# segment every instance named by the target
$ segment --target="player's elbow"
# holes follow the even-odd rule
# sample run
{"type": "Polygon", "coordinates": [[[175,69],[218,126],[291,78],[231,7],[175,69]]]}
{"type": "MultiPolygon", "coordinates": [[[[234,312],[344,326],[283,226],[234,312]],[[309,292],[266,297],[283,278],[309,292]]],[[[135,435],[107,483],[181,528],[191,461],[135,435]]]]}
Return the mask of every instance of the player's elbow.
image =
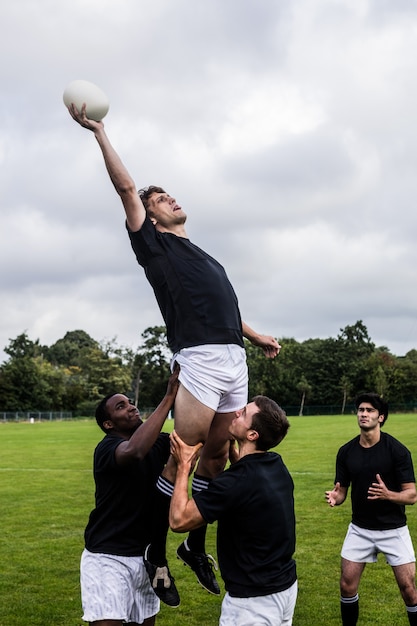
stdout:
{"type": "Polygon", "coordinates": [[[172,532],[177,533],[183,533],[188,532],[189,529],[188,529],[187,525],[172,523],[174,524],[170,524],[170,529],[171,527],[172,532]]]}
{"type": "Polygon", "coordinates": [[[171,515],[170,513],[169,520],[169,524],[172,531],[176,533],[181,533],[189,531],[190,529],[185,520],[181,519],[181,517],[179,516],[171,515]]]}
{"type": "Polygon", "coordinates": [[[119,180],[115,183],[116,189],[119,195],[123,197],[134,196],[136,197],[138,193],[134,182],[129,176],[128,178],[119,180]]]}
{"type": "Polygon", "coordinates": [[[410,505],[414,505],[417,501],[417,492],[415,492],[411,495],[409,503],[410,505]]]}
{"type": "Polygon", "coordinates": [[[417,491],[416,487],[414,483],[410,483],[410,484],[403,485],[403,494],[405,495],[405,499],[402,502],[408,505],[412,505],[416,503],[417,501],[417,491]]]}

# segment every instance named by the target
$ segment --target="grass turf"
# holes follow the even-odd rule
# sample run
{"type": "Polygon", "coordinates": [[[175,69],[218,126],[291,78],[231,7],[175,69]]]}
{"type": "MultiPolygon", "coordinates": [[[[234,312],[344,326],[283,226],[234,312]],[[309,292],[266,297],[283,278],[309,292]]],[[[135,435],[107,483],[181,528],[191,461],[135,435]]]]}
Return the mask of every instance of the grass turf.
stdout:
{"type": "MultiPolygon", "coordinates": [[[[0,423],[1,450],[0,461],[0,504],[2,528],[0,535],[0,626],[82,626],[79,586],[79,559],[83,546],[83,531],[94,502],[94,486],[91,468],[94,447],[101,437],[101,432],[93,420],[29,423],[0,423]]],[[[297,522],[297,562],[299,581],[299,593],[293,626],[325,626],[339,623],[339,590],[340,549],[350,517],[350,502],[331,510],[324,500],[324,491],[332,486],[336,451],[340,445],[357,434],[356,417],[342,416],[292,417],[289,435],[278,448],[294,478],[297,522]]],[[[199,587],[192,572],[175,558],[175,550],[184,537],[170,532],[168,550],[171,569],[181,595],[182,605],[174,610],[163,605],[156,622],[165,626],[216,626],[220,612],[220,599],[209,594],[199,587]]],[[[360,589],[360,625],[404,626],[409,622],[390,568],[380,558],[377,564],[366,566],[360,589]]],[[[386,430],[404,442],[417,460],[416,415],[390,415],[386,430]]],[[[408,522],[415,545],[417,541],[417,509],[408,506],[408,522]]],[[[207,550],[215,555],[215,527],[209,527],[207,550]]],[[[167,422],[167,431],[172,427],[172,422],[167,422]]]]}

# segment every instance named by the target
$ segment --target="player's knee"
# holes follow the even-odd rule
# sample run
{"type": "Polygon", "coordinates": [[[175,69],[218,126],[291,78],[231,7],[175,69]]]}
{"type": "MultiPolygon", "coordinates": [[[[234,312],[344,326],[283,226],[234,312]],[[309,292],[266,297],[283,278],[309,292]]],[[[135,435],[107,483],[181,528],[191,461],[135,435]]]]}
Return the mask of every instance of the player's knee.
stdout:
{"type": "Polygon", "coordinates": [[[340,595],[343,597],[352,597],[356,594],[358,590],[358,586],[355,581],[354,581],[342,576],[341,580],[340,581],[340,595]]]}
{"type": "Polygon", "coordinates": [[[408,579],[410,580],[405,580],[398,583],[399,589],[402,597],[406,605],[411,606],[417,604],[417,591],[414,579],[408,579]]]}

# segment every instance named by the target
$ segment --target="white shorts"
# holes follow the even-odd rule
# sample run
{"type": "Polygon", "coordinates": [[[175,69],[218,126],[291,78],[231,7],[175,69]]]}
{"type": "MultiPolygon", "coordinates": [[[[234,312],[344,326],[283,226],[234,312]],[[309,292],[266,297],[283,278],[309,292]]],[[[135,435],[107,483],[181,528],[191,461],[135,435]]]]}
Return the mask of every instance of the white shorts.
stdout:
{"type": "Polygon", "coordinates": [[[157,614],[161,603],[152,588],[143,561],[143,557],[125,557],[91,552],[84,550],[81,557],[80,576],[83,613],[83,620],[87,622],[93,622],[101,620],[120,620],[141,623],[146,619],[157,614]]]}
{"type": "Polygon", "coordinates": [[[371,563],[376,562],[378,553],[383,553],[388,564],[392,566],[404,565],[415,561],[415,555],[409,531],[407,526],[393,529],[380,531],[365,529],[351,523],[349,526],[342,548],[341,557],[350,561],[361,563],[371,563]]]}
{"type": "Polygon", "coordinates": [[[171,369],[176,361],[181,367],[179,379],[187,390],[204,405],[220,413],[229,413],[243,408],[247,404],[248,384],[248,374],[245,349],[235,344],[208,344],[183,349],[174,355],[171,362],[171,369]]]}
{"type": "Polygon", "coordinates": [[[222,602],[219,626],[291,626],[297,597],[298,585],[297,580],[291,587],[286,590],[270,595],[246,598],[241,598],[231,597],[227,592],[222,602]]]}

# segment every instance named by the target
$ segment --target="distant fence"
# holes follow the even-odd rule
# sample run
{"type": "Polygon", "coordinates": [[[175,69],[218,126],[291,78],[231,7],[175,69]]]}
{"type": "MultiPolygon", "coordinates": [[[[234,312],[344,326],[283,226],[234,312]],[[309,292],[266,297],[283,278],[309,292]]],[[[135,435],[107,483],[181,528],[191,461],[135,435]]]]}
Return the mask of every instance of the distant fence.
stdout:
{"type": "Polygon", "coordinates": [[[27,422],[31,423],[45,421],[72,419],[73,415],[71,411],[47,411],[43,412],[37,411],[31,411],[1,412],[0,410],[0,421],[9,422],[9,421],[20,422],[27,422]]]}
{"type": "MultiPolygon", "coordinates": [[[[22,411],[8,412],[0,411],[0,422],[27,422],[32,423],[46,421],[56,421],[74,419],[94,419],[94,409],[89,410],[84,410],[81,415],[79,411],[22,411]]],[[[302,416],[335,415],[342,415],[341,406],[331,405],[304,405],[302,416]]],[[[389,409],[390,413],[417,413],[417,401],[405,404],[389,404],[389,409]]],[[[300,406],[283,406],[288,416],[299,416],[300,406]]],[[[146,419],[152,412],[155,408],[148,407],[139,409],[142,419],[146,419]]],[[[349,404],[345,406],[344,415],[356,414],[356,410],[353,404],[349,404]]],[[[171,414],[167,417],[172,418],[171,414]]]]}
{"type": "MultiPolygon", "coordinates": [[[[5,422],[27,422],[31,423],[49,421],[77,420],[86,419],[95,419],[95,409],[88,409],[81,412],[77,411],[0,411],[0,423],[5,422]]],[[[140,408],[140,414],[143,420],[144,420],[153,412],[154,408],[150,407],[143,408],[140,408]]],[[[172,418],[171,411],[168,416],[168,419],[172,418]]]]}

